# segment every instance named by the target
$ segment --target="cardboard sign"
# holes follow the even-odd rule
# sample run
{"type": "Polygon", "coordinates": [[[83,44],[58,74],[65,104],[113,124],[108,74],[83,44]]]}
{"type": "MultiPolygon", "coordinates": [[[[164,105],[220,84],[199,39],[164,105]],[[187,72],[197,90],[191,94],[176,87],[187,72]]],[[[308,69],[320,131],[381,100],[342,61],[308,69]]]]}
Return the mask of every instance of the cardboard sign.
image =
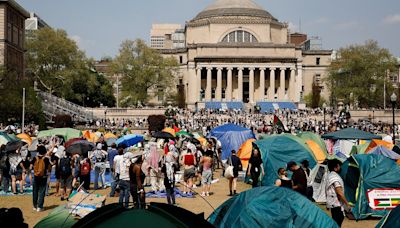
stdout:
{"type": "Polygon", "coordinates": [[[378,210],[393,209],[397,206],[400,205],[400,188],[378,188],[376,189],[372,189],[367,191],[367,195],[370,208],[374,210],[378,210]]]}

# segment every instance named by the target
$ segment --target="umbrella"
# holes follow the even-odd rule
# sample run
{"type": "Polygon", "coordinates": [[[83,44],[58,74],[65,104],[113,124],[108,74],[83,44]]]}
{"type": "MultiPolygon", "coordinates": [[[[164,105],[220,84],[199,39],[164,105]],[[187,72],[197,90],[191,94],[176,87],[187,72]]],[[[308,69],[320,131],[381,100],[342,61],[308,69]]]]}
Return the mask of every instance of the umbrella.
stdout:
{"type": "Polygon", "coordinates": [[[39,140],[38,139],[34,139],[31,144],[30,146],[29,144],[28,151],[36,151],[37,149],[38,143],[39,145],[39,140]]]}
{"type": "Polygon", "coordinates": [[[67,148],[75,142],[83,140],[83,138],[73,138],[69,140],[64,144],[65,148],[67,148]]]}
{"type": "Polygon", "coordinates": [[[115,134],[111,133],[108,133],[104,135],[104,138],[107,139],[112,138],[117,139],[118,138],[115,134]]]}
{"type": "Polygon", "coordinates": [[[116,143],[117,139],[115,138],[109,138],[105,140],[105,141],[108,147],[109,146],[110,146],[114,143],[116,143]]]}
{"type": "Polygon", "coordinates": [[[25,142],[21,141],[11,141],[7,143],[5,149],[6,152],[11,152],[15,151],[19,149],[26,144],[25,142]]]}
{"type": "Polygon", "coordinates": [[[127,147],[129,147],[135,145],[140,142],[144,140],[144,136],[143,135],[139,135],[131,134],[130,135],[126,135],[120,138],[116,141],[116,143],[118,146],[125,145],[127,147]]]}
{"type": "Polygon", "coordinates": [[[89,142],[86,140],[79,140],[81,141],[76,141],[71,144],[67,149],[66,147],[66,152],[70,154],[78,154],[84,157],[87,157],[88,155],[88,151],[92,151],[95,147],[94,143],[89,142]]]}
{"type": "Polygon", "coordinates": [[[169,133],[175,137],[175,130],[172,128],[166,128],[161,131],[164,132],[169,133]]]}
{"type": "Polygon", "coordinates": [[[191,134],[185,131],[182,131],[182,130],[176,133],[176,135],[177,137],[182,135],[186,136],[194,138],[192,137],[195,137],[191,134]]]}
{"type": "Polygon", "coordinates": [[[22,134],[18,134],[16,137],[24,141],[30,145],[32,144],[32,139],[29,135],[25,133],[21,133],[22,134]]]}
{"type": "Polygon", "coordinates": [[[57,128],[50,130],[40,131],[38,135],[38,138],[41,138],[51,136],[58,136],[58,135],[63,137],[65,141],[69,141],[67,140],[74,138],[82,137],[82,132],[78,130],[70,128],[57,128]]]}
{"type": "Polygon", "coordinates": [[[8,134],[4,132],[0,132],[0,145],[5,145],[9,142],[12,141],[16,141],[12,139],[8,134]]]}
{"type": "Polygon", "coordinates": [[[174,139],[174,136],[171,134],[167,132],[161,131],[163,132],[157,132],[152,135],[152,137],[157,138],[170,139],[174,139]]]}

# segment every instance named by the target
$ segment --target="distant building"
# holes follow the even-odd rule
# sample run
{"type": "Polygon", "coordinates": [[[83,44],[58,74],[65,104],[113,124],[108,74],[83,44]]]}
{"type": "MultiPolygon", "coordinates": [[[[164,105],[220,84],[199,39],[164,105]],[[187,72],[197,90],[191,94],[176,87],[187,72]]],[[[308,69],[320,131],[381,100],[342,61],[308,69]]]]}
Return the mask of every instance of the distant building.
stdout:
{"type": "Polygon", "coordinates": [[[31,37],[33,32],[43,28],[50,28],[50,26],[42,19],[36,14],[32,12],[31,12],[29,18],[25,20],[25,29],[26,37],[29,38],[31,37]]]}
{"type": "Polygon", "coordinates": [[[180,24],[153,24],[152,27],[150,34],[150,47],[156,49],[170,49],[175,48],[184,47],[185,39],[185,33],[180,24]]]}
{"type": "Polygon", "coordinates": [[[25,19],[29,17],[29,12],[24,9],[23,7],[13,0],[0,0],[0,64],[5,66],[9,70],[16,72],[17,79],[20,79],[24,77],[24,52],[25,30],[25,19]]]}

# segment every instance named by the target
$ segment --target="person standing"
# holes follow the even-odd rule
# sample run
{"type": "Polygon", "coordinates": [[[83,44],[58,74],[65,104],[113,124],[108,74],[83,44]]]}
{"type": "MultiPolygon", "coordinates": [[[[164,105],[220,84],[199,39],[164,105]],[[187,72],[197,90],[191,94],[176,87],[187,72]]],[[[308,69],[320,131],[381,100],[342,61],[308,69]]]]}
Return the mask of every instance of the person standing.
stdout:
{"type": "Polygon", "coordinates": [[[237,180],[239,171],[242,171],[242,164],[240,159],[237,155],[235,150],[232,150],[231,152],[232,154],[230,158],[231,162],[231,164],[233,167],[233,177],[229,178],[229,188],[230,192],[229,196],[232,196],[237,194],[236,190],[237,184],[237,180]]]}
{"type": "Polygon", "coordinates": [[[288,164],[287,162],[287,170],[291,170],[289,171],[293,172],[292,179],[293,184],[292,189],[296,191],[306,197],[307,197],[307,178],[305,173],[303,169],[298,166],[296,162],[292,161],[291,160],[288,164]]]}
{"type": "Polygon", "coordinates": [[[144,209],[145,207],[145,191],[143,183],[146,176],[142,169],[143,158],[141,152],[139,152],[134,154],[134,156],[131,160],[131,164],[129,168],[130,190],[133,199],[134,207],[137,208],[144,209]]]}
{"type": "Polygon", "coordinates": [[[191,150],[189,149],[185,155],[183,157],[182,162],[184,166],[184,189],[183,194],[190,193],[193,186],[193,178],[194,178],[196,174],[195,170],[196,160],[195,156],[193,155],[191,150]]]}
{"type": "Polygon", "coordinates": [[[116,148],[116,144],[114,143],[112,143],[111,147],[108,151],[108,159],[110,168],[111,184],[111,189],[110,196],[115,194],[116,178],[114,174],[115,174],[114,159],[118,154],[118,152],[116,148]],[[113,190],[113,185],[114,187],[114,193],[113,190]]]}
{"type": "Polygon", "coordinates": [[[110,197],[114,197],[116,189],[119,183],[119,177],[120,173],[119,168],[119,164],[122,160],[123,158],[123,154],[124,150],[123,148],[119,148],[118,151],[118,155],[115,156],[113,160],[113,167],[114,167],[112,175],[114,178],[113,183],[112,181],[111,188],[110,197]]]}
{"type": "Polygon", "coordinates": [[[40,145],[37,149],[38,155],[34,158],[32,160],[33,167],[34,171],[33,186],[33,193],[32,197],[33,201],[33,210],[39,212],[43,211],[43,207],[44,203],[45,193],[47,185],[47,175],[49,172],[51,168],[50,164],[50,160],[46,157],[45,156],[47,152],[46,148],[44,146],[40,145]]]}
{"type": "Polygon", "coordinates": [[[167,196],[167,200],[168,204],[176,205],[175,196],[175,166],[176,166],[175,162],[175,158],[173,152],[170,150],[167,155],[164,156],[164,163],[161,170],[164,176],[164,184],[167,196]]]}
{"type": "Polygon", "coordinates": [[[211,169],[212,163],[212,158],[208,156],[203,156],[202,161],[201,159],[202,167],[202,190],[203,190],[201,195],[202,197],[209,196],[210,189],[211,185],[212,177],[212,167],[211,169]]]}
{"type": "Polygon", "coordinates": [[[249,160],[248,173],[246,174],[251,177],[252,181],[252,186],[253,188],[258,187],[258,186],[260,175],[260,173],[263,177],[265,173],[264,174],[263,162],[261,156],[258,149],[254,149],[250,159],[249,160]]]}
{"type": "Polygon", "coordinates": [[[68,199],[68,198],[72,191],[72,187],[73,177],[72,172],[74,168],[74,163],[69,154],[65,154],[59,161],[60,175],[60,190],[61,200],[68,199]]]}
{"type": "Polygon", "coordinates": [[[311,178],[310,179],[311,169],[309,167],[309,161],[307,160],[303,160],[301,163],[301,167],[304,171],[306,175],[307,181],[307,198],[312,201],[314,201],[313,196],[313,190],[311,178]]]}
{"type": "Polygon", "coordinates": [[[340,228],[344,219],[344,211],[350,211],[351,207],[345,196],[344,189],[344,184],[343,180],[340,176],[342,162],[336,159],[328,160],[328,166],[329,172],[327,180],[326,189],[327,202],[326,204],[328,209],[330,209],[333,220],[337,223],[340,228]]]}
{"type": "Polygon", "coordinates": [[[80,176],[79,178],[82,185],[85,190],[90,190],[90,175],[92,167],[92,166],[91,162],[89,158],[85,158],[81,161],[80,168],[80,173],[79,171],[80,176]]]}
{"type": "Polygon", "coordinates": [[[120,186],[119,204],[120,204],[126,208],[128,208],[129,204],[130,192],[129,194],[130,186],[130,171],[131,159],[133,158],[133,154],[130,152],[128,152],[124,154],[122,159],[119,163],[119,188],[120,186]]]}
{"type": "Polygon", "coordinates": [[[285,187],[291,189],[292,189],[293,185],[292,180],[291,180],[286,176],[288,176],[287,171],[283,168],[279,168],[278,170],[279,180],[278,178],[275,182],[275,186],[280,187],[285,187]]]}
{"type": "Polygon", "coordinates": [[[94,183],[94,189],[97,190],[98,188],[98,182],[99,176],[102,186],[99,188],[105,188],[105,173],[106,169],[105,162],[107,154],[107,152],[103,150],[102,149],[102,144],[100,143],[97,144],[97,149],[93,152],[90,158],[94,163],[95,176],[94,183]]]}

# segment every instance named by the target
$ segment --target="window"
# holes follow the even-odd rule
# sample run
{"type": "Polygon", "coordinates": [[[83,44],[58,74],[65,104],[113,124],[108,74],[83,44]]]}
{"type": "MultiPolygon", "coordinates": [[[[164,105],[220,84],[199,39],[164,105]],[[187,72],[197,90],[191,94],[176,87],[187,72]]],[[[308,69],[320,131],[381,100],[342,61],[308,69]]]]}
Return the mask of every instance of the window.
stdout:
{"type": "Polygon", "coordinates": [[[250,33],[246,31],[242,30],[237,30],[228,34],[223,38],[221,42],[226,43],[257,43],[258,41],[256,37],[250,33]]]}
{"type": "Polygon", "coordinates": [[[316,59],[316,65],[320,65],[320,58],[318,56],[316,59]]]}
{"type": "Polygon", "coordinates": [[[314,80],[315,84],[319,86],[321,82],[321,75],[320,74],[316,74],[314,78],[314,80]]]}
{"type": "Polygon", "coordinates": [[[179,56],[180,63],[182,64],[183,62],[183,56],[179,56]]]}

